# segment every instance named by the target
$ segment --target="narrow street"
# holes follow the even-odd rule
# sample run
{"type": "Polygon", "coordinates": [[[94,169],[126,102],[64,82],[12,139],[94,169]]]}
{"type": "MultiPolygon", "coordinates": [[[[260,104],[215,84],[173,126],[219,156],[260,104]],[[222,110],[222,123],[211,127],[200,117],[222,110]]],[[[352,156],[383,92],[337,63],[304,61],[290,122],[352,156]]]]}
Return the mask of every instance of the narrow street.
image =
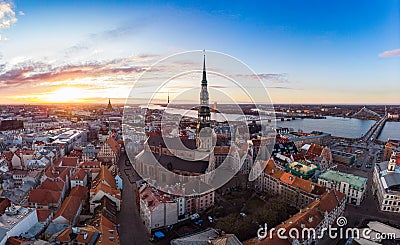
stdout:
{"type": "Polygon", "coordinates": [[[134,176],[134,171],[132,166],[126,166],[124,161],[128,158],[125,153],[122,153],[118,163],[122,177],[123,181],[122,201],[121,210],[118,216],[118,220],[120,225],[119,234],[120,232],[120,245],[131,245],[136,244],[140,245],[145,244],[150,244],[149,239],[149,235],[143,224],[139,215],[138,208],[136,202],[135,183],[132,183],[128,180],[137,180],[137,176],[134,176]],[[127,175],[130,175],[129,179],[127,175]]]}

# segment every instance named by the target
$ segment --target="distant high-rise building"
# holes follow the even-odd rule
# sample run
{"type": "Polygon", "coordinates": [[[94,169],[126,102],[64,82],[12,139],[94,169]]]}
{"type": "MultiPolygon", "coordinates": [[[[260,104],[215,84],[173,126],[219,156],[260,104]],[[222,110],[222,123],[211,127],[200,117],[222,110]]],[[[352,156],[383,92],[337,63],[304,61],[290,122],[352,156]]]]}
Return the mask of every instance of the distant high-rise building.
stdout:
{"type": "Polygon", "coordinates": [[[111,104],[110,100],[109,98],[109,102],[107,108],[108,113],[109,112],[113,111],[113,108],[111,104]]]}

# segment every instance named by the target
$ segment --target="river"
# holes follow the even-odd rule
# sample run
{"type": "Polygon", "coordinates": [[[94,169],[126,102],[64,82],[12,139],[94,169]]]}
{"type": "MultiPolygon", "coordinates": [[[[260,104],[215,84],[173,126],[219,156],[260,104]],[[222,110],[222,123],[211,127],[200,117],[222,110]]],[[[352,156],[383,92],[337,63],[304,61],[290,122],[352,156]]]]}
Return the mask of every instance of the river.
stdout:
{"type": "MultiPolygon", "coordinates": [[[[288,121],[283,121],[277,120],[276,125],[278,127],[284,127],[291,128],[295,131],[302,130],[303,132],[320,131],[324,132],[329,133],[334,136],[350,138],[356,138],[360,137],[367,132],[376,121],[372,120],[363,120],[351,118],[335,117],[331,117],[329,116],[324,119],[299,119],[288,121]]],[[[222,116],[222,114],[216,113],[212,113],[211,116],[213,120],[221,121],[228,120],[234,120],[240,117],[242,115],[236,114],[229,114],[222,116]]],[[[183,115],[191,117],[197,117],[197,111],[191,110],[186,110],[174,108],[168,108],[167,111],[171,113],[183,115]]],[[[397,126],[397,131],[394,129],[389,130],[387,134],[391,134],[394,130],[399,136],[399,131],[397,126]]],[[[155,109],[164,109],[166,108],[157,105],[150,108],[155,109]]],[[[386,128],[382,132],[381,136],[388,138],[383,134],[386,128]]],[[[391,125],[389,122],[387,125],[391,125]]]]}
{"type": "Polygon", "coordinates": [[[395,140],[400,140],[400,122],[386,122],[386,123],[379,137],[378,136],[378,140],[385,142],[389,139],[388,138],[395,140]]]}

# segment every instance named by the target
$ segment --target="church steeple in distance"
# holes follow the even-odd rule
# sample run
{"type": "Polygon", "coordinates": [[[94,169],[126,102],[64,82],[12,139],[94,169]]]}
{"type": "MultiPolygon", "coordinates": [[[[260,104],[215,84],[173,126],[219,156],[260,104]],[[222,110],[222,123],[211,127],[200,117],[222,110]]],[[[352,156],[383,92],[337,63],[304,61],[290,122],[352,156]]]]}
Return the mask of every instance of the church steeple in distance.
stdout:
{"type": "Polygon", "coordinates": [[[205,50],[203,50],[203,74],[201,84],[200,101],[200,105],[198,111],[198,116],[197,135],[203,128],[207,127],[211,127],[211,115],[209,105],[209,96],[207,86],[206,68],[205,57],[205,50]]]}
{"type": "Polygon", "coordinates": [[[113,110],[110,99],[109,100],[107,108],[107,111],[110,112],[113,110]]]}

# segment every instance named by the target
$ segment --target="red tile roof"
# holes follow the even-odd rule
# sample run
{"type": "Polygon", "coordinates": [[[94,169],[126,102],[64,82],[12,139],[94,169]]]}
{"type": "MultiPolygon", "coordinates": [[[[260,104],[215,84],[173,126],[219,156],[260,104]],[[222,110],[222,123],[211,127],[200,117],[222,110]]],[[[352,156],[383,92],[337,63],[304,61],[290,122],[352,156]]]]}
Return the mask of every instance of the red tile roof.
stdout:
{"type": "Polygon", "coordinates": [[[67,243],[71,241],[71,239],[70,235],[72,232],[72,227],[69,227],[67,228],[58,235],[55,240],[58,242],[65,243],[67,243]]]}
{"type": "Polygon", "coordinates": [[[121,194],[120,190],[118,190],[114,188],[110,187],[107,185],[103,183],[101,183],[97,185],[96,188],[90,190],[91,193],[97,194],[100,190],[111,195],[116,197],[117,198],[121,200],[121,194]]]}
{"type": "Polygon", "coordinates": [[[61,206],[61,207],[55,215],[53,219],[53,220],[61,216],[68,220],[71,224],[73,222],[78,212],[79,208],[81,204],[81,200],[79,197],[75,196],[68,196],[64,201],[61,206]]]}
{"type": "Polygon", "coordinates": [[[11,204],[11,203],[9,199],[7,198],[0,198],[0,215],[4,214],[5,210],[12,205],[11,204]]]}
{"type": "Polygon", "coordinates": [[[111,187],[115,189],[116,187],[116,182],[113,176],[106,166],[102,165],[104,166],[101,166],[101,170],[100,172],[92,182],[92,188],[95,188],[100,182],[106,183],[111,187]]]}
{"type": "Polygon", "coordinates": [[[287,173],[286,172],[281,176],[280,180],[285,183],[291,185],[292,185],[295,180],[295,176],[291,175],[293,174],[287,173]]]}
{"type": "Polygon", "coordinates": [[[99,161],[88,161],[84,162],[81,162],[79,165],[80,168],[100,168],[101,166],[101,162],[99,161]]]}
{"type": "Polygon", "coordinates": [[[104,244],[108,245],[119,244],[119,237],[118,232],[115,227],[115,224],[106,218],[102,215],[98,216],[93,222],[94,228],[95,226],[97,230],[101,232],[101,235],[96,243],[97,244],[104,244]]]}
{"type": "Polygon", "coordinates": [[[83,181],[87,174],[86,175],[86,171],[80,168],[79,167],[72,177],[71,180],[78,180],[83,181]]]}
{"type": "Polygon", "coordinates": [[[64,181],[66,181],[68,175],[69,177],[71,169],[69,168],[53,166],[46,170],[45,174],[48,178],[55,179],[59,178],[60,179],[64,181]]]}
{"type": "Polygon", "coordinates": [[[38,221],[41,222],[45,221],[52,213],[52,211],[48,209],[44,209],[38,208],[37,211],[38,221]]]}
{"type": "Polygon", "coordinates": [[[313,144],[311,144],[311,145],[306,153],[306,158],[309,160],[314,158],[317,157],[321,156],[321,155],[323,151],[324,147],[319,145],[313,144]]]}
{"type": "Polygon", "coordinates": [[[46,189],[56,191],[62,192],[64,189],[65,183],[61,181],[55,181],[48,178],[37,188],[40,189],[46,189]]]}
{"type": "Polygon", "coordinates": [[[76,196],[80,198],[82,200],[84,200],[88,195],[88,188],[85,186],[76,186],[71,189],[70,196],[76,196]]]}
{"type": "Polygon", "coordinates": [[[76,241],[83,244],[87,244],[91,241],[93,237],[96,233],[99,234],[100,232],[95,227],[88,225],[86,226],[81,228],[76,238],[76,241]]]}
{"type": "Polygon", "coordinates": [[[78,157],[64,157],[61,159],[60,166],[67,167],[76,167],[78,164],[78,157]]]}
{"type": "Polygon", "coordinates": [[[115,154],[119,154],[118,153],[120,149],[120,145],[117,142],[113,137],[108,137],[107,142],[115,154]]]}
{"type": "Polygon", "coordinates": [[[39,204],[43,206],[47,206],[50,204],[57,204],[61,199],[61,193],[57,191],[48,190],[46,189],[34,189],[29,192],[29,196],[28,201],[30,203],[35,203],[39,204]]]}
{"type": "MultiPolygon", "coordinates": [[[[285,233],[281,235],[289,236],[288,232],[293,229],[300,231],[305,228],[314,228],[323,221],[325,212],[329,213],[333,211],[342,202],[345,197],[345,194],[335,191],[329,191],[322,196],[320,200],[317,200],[311,203],[307,208],[302,210],[287,220],[282,224],[275,227],[275,231],[281,228],[285,228],[285,233]]],[[[262,244],[273,245],[288,244],[292,244],[292,240],[283,240],[278,238],[276,233],[274,233],[272,238],[268,238],[264,240],[260,241],[256,238],[251,239],[243,242],[243,244],[247,245],[262,244]]],[[[299,232],[300,236],[302,236],[304,232],[299,232]]]]}

